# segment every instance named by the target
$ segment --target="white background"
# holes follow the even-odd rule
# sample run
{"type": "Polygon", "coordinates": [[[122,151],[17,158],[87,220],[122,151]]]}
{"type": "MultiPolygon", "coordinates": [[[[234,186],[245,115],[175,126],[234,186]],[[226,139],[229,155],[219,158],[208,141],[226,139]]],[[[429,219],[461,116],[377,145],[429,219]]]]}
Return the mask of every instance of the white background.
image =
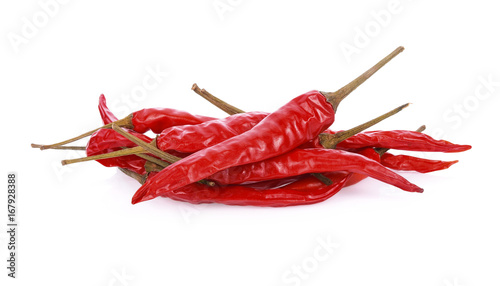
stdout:
{"type": "MultiPolygon", "coordinates": [[[[15,171],[18,175],[18,280],[6,278],[7,232],[0,232],[1,280],[10,285],[178,285],[429,285],[449,286],[499,285],[500,254],[498,164],[498,136],[500,81],[499,9],[490,1],[379,1],[164,1],[38,1],[3,1],[0,7],[0,80],[2,136],[1,176],[7,186],[6,172],[15,171]],[[422,194],[408,193],[371,179],[345,189],[326,202],[309,206],[271,209],[217,205],[196,206],[161,198],[132,206],[129,201],[139,184],[115,170],[90,162],[62,167],[59,160],[85,155],[71,151],[41,151],[30,148],[30,143],[54,143],[101,125],[97,108],[98,94],[105,93],[111,109],[121,116],[140,108],[162,106],[218,117],[226,115],[190,91],[193,82],[244,110],[273,111],[295,96],[312,89],[333,91],[349,81],[401,44],[407,49],[340,104],[333,130],[349,128],[409,101],[412,106],[373,129],[415,129],[424,123],[433,137],[474,146],[466,153],[415,155],[461,162],[447,170],[429,174],[401,173],[426,191],[422,194]],[[161,77],[143,94],[138,93],[151,70],[159,70],[161,77]],[[319,241],[334,241],[335,247],[331,253],[325,252],[319,241]],[[290,271],[299,267],[304,274],[301,279],[290,271]],[[322,251],[322,261],[317,261],[316,251],[322,251]],[[352,55],[341,49],[350,45],[352,55]]],[[[0,199],[2,222],[6,224],[6,192],[0,199]]]]}

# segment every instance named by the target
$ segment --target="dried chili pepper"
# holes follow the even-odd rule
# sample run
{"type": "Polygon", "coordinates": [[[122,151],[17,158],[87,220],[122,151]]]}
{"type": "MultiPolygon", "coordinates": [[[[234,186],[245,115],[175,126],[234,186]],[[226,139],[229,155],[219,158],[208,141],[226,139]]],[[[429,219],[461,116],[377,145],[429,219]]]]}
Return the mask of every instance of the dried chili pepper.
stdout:
{"type": "Polygon", "coordinates": [[[404,49],[400,47],[358,78],[336,92],[330,93],[324,93],[314,90],[297,97],[266,117],[252,129],[218,144],[200,151],[181,160],[167,167],[137,191],[133,198],[133,203],[142,201],[144,195],[151,199],[159,194],[155,191],[160,188],[163,192],[176,189],[207,177],[219,171],[230,167],[259,161],[285,153],[306,142],[316,137],[333,123],[336,109],[340,102],[351,92],[384,65],[404,49]],[[150,192],[145,192],[146,187],[150,192]]]}
{"type": "MultiPolygon", "coordinates": [[[[462,145],[456,144],[443,140],[437,140],[428,135],[419,132],[406,130],[392,130],[390,131],[368,131],[354,135],[337,144],[337,147],[341,149],[356,149],[368,147],[385,148],[413,151],[442,152],[462,152],[470,149],[471,145],[462,145]]],[[[330,140],[334,137],[331,131],[325,131],[328,133],[324,133],[319,136],[321,145],[325,145],[330,140]]],[[[312,144],[313,146],[317,146],[318,142],[312,144]]]]}
{"type": "Polygon", "coordinates": [[[284,178],[309,173],[320,173],[338,171],[347,171],[366,175],[411,192],[422,192],[422,189],[412,184],[402,177],[387,169],[377,162],[359,154],[333,149],[296,149],[285,154],[254,163],[232,167],[216,173],[208,178],[223,184],[241,184],[266,180],[284,178]]]}
{"type": "Polygon", "coordinates": [[[380,157],[381,164],[387,167],[395,170],[412,171],[416,171],[422,173],[426,173],[446,169],[458,162],[458,160],[452,161],[447,161],[433,160],[421,158],[405,155],[394,155],[389,153],[385,153],[380,157]]]}
{"type": "Polygon", "coordinates": [[[157,138],[157,147],[163,151],[172,150],[189,153],[195,152],[217,144],[237,135],[244,133],[252,128],[268,115],[268,113],[260,112],[247,112],[233,115],[223,119],[207,121],[196,125],[188,125],[176,126],[165,129],[157,138]]]}

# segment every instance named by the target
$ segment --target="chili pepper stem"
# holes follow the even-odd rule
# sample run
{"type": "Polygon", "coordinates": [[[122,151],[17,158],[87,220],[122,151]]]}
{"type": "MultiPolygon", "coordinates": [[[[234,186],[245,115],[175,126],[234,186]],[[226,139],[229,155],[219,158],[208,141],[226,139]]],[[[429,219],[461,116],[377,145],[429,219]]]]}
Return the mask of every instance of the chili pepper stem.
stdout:
{"type": "Polygon", "coordinates": [[[343,87],[338,90],[334,92],[322,92],[330,103],[332,104],[334,110],[336,111],[338,106],[343,99],[374,74],[381,68],[390,61],[396,56],[404,50],[404,47],[400,46],[391,53],[381,60],[371,68],[366,71],[355,79],[343,87]]]}
{"type": "Polygon", "coordinates": [[[200,89],[195,82],[192,87],[192,90],[199,95],[217,107],[230,115],[232,115],[240,113],[244,113],[244,111],[234,106],[233,106],[222,100],[213,95],[204,89],[200,89]]]}
{"type": "Polygon", "coordinates": [[[95,132],[101,129],[107,128],[111,128],[112,124],[116,124],[120,126],[128,128],[132,128],[134,127],[132,123],[132,114],[130,114],[130,115],[124,118],[108,124],[102,126],[93,130],[84,133],[75,137],[56,143],[48,145],[35,144],[31,144],[32,148],[39,148],[40,150],[51,149],[57,149],[53,147],[55,147],[65,145],[72,142],[76,141],[89,136],[93,134],[95,132]]]}
{"type": "MultiPolygon", "coordinates": [[[[147,152],[159,157],[162,159],[171,163],[173,163],[180,160],[181,158],[172,155],[162,151],[159,149],[145,142],[131,134],[127,132],[117,125],[112,123],[112,129],[128,139],[132,142],[145,149],[147,152]]],[[[206,180],[200,180],[199,183],[205,184],[211,186],[215,186],[214,182],[206,180]]]]}
{"type": "MultiPolygon", "coordinates": [[[[374,151],[378,153],[379,155],[380,156],[381,156],[389,150],[391,149],[389,148],[374,148],[374,151]]],[[[426,128],[426,126],[424,125],[420,126],[416,131],[416,132],[420,132],[420,133],[424,131],[426,128]]]]}
{"type": "Polygon", "coordinates": [[[144,184],[148,176],[148,174],[141,175],[130,170],[123,168],[119,168],[121,167],[117,168],[126,175],[138,181],[140,184],[144,184]]]}
{"type": "Polygon", "coordinates": [[[348,130],[343,131],[332,134],[327,134],[323,133],[319,135],[320,143],[326,148],[330,149],[334,149],[338,143],[364,130],[397,113],[409,106],[409,102],[396,108],[382,115],[362,124],[348,130]]]}
{"type": "Polygon", "coordinates": [[[115,124],[112,124],[112,129],[114,130],[132,142],[143,148],[145,150],[152,154],[161,158],[162,159],[171,163],[173,163],[179,160],[180,160],[180,158],[169,154],[143,141],[137,137],[129,133],[124,130],[119,126],[115,124]]]}
{"type": "Polygon", "coordinates": [[[63,160],[61,161],[62,165],[66,165],[70,164],[96,160],[106,159],[130,155],[137,155],[140,153],[145,153],[146,151],[141,147],[132,147],[134,148],[129,148],[112,152],[91,156],[90,156],[79,158],[63,160]]]}
{"type": "MultiPolygon", "coordinates": [[[[82,146],[53,146],[49,148],[44,148],[47,149],[65,150],[81,150],[85,151],[86,149],[86,147],[82,146]]],[[[34,148],[40,148],[45,145],[35,144],[31,144],[31,147],[34,148]]]]}
{"type": "Polygon", "coordinates": [[[162,168],[164,168],[170,165],[170,164],[155,157],[140,153],[139,153],[135,155],[142,158],[162,168]]]}
{"type": "MultiPolygon", "coordinates": [[[[159,172],[165,168],[153,162],[152,162],[149,161],[144,164],[145,171],[149,173],[150,172],[159,172]]],[[[152,158],[154,158],[153,156],[152,158]]]]}

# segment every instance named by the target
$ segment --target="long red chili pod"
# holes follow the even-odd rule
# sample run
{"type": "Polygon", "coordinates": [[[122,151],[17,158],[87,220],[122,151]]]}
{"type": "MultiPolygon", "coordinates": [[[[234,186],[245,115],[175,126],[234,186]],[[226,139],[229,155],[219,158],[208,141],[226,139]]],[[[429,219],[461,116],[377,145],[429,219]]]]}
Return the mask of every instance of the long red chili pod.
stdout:
{"type": "Polygon", "coordinates": [[[421,188],[411,183],[399,175],[386,168],[379,163],[364,156],[359,154],[333,149],[296,149],[285,154],[261,161],[249,164],[232,167],[216,173],[208,178],[222,184],[239,184],[267,180],[283,178],[309,173],[320,173],[338,171],[347,171],[366,175],[395,186],[407,191],[414,192],[423,192],[421,188]]]}
{"type": "Polygon", "coordinates": [[[176,126],[165,129],[157,138],[157,147],[163,151],[174,150],[181,152],[192,153],[217,144],[237,135],[244,133],[252,128],[268,115],[268,113],[260,112],[249,112],[232,115],[223,119],[210,120],[196,125],[188,125],[176,126]]]}
{"type": "Polygon", "coordinates": [[[351,92],[404,49],[400,47],[370,69],[347,85],[333,93],[324,93],[314,90],[297,97],[266,117],[252,129],[218,144],[200,151],[181,160],[167,167],[151,180],[147,182],[138,190],[132,199],[132,203],[143,201],[144,197],[151,199],[159,195],[158,191],[161,187],[163,193],[176,189],[207,177],[219,171],[234,166],[256,162],[285,153],[306,142],[313,139],[330,126],[334,121],[335,110],[341,101],[351,92]]]}
{"type": "MultiPolygon", "coordinates": [[[[333,181],[333,185],[327,186],[323,185],[319,188],[302,189],[294,189],[294,183],[281,188],[264,190],[251,188],[247,186],[235,185],[209,187],[201,184],[189,184],[164,195],[172,199],[196,204],[207,203],[219,203],[229,205],[262,206],[260,207],[281,207],[312,204],[326,200],[341,190],[350,174],[346,172],[340,172],[335,174],[330,174],[329,178],[333,181]]],[[[148,181],[155,178],[151,177],[148,181]]]]}
{"type": "Polygon", "coordinates": [[[421,158],[405,155],[395,155],[388,153],[384,153],[381,158],[381,164],[387,167],[395,170],[412,171],[416,171],[422,173],[426,173],[446,169],[458,162],[458,160],[452,161],[447,161],[433,160],[421,158]]]}
{"type": "Polygon", "coordinates": [[[471,149],[471,145],[464,145],[454,144],[448,141],[434,139],[430,136],[420,132],[405,130],[391,130],[389,131],[370,131],[357,134],[339,143],[336,147],[343,149],[355,149],[368,147],[385,148],[413,151],[440,152],[461,152],[471,149]]]}
{"type": "Polygon", "coordinates": [[[212,117],[197,115],[193,115],[187,112],[179,110],[167,108],[146,108],[132,113],[131,122],[133,126],[132,129],[137,132],[142,133],[146,132],[150,130],[155,133],[158,134],[167,128],[180,125],[190,125],[199,124],[203,122],[216,119],[212,117]]]}

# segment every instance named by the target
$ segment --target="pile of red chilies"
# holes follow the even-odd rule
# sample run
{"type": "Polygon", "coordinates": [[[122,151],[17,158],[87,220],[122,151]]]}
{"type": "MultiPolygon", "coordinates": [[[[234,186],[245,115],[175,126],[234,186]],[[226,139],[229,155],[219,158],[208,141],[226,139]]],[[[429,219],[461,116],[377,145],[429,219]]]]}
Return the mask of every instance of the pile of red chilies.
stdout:
{"type": "Polygon", "coordinates": [[[405,108],[408,104],[399,107],[366,123],[344,131],[332,131],[328,129],[334,121],[337,106],[347,95],[403,50],[398,48],[349,84],[335,92],[321,92],[314,90],[296,97],[273,113],[257,112],[245,112],[220,100],[195,84],[193,90],[231,115],[222,119],[190,114],[186,112],[167,108],[152,108],[139,110],[122,119],[118,120],[107,107],[104,95],[99,98],[99,109],[104,126],[63,142],[50,145],[31,144],[37,149],[86,149],[87,157],[62,161],[63,164],[94,160],[107,167],[117,167],[126,174],[138,180],[142,185],[133,196],[132,203],[147,201],[160,196],[196,204],[203,203],[219,203],[231,205],[271,206],[276,207],[310,204],[326,200],[344,187],[357,183],[368,176],[410,192],[422,192],[423,189],[411,183],[390,169],[424,173],[446,169],[458,161],[440,161],[388,153],[389,149],[438,152],[463,152],[472,146],[454,144],[447,141],[434,139],[422,133],[424,126],[416,131],[399,130],[383,131],[362,131],[405,108]],[[90,135],[87,147],[62,146],[90,135]],[[155,140],[143,134],[148,131],[157,134],[155,140]]]}

